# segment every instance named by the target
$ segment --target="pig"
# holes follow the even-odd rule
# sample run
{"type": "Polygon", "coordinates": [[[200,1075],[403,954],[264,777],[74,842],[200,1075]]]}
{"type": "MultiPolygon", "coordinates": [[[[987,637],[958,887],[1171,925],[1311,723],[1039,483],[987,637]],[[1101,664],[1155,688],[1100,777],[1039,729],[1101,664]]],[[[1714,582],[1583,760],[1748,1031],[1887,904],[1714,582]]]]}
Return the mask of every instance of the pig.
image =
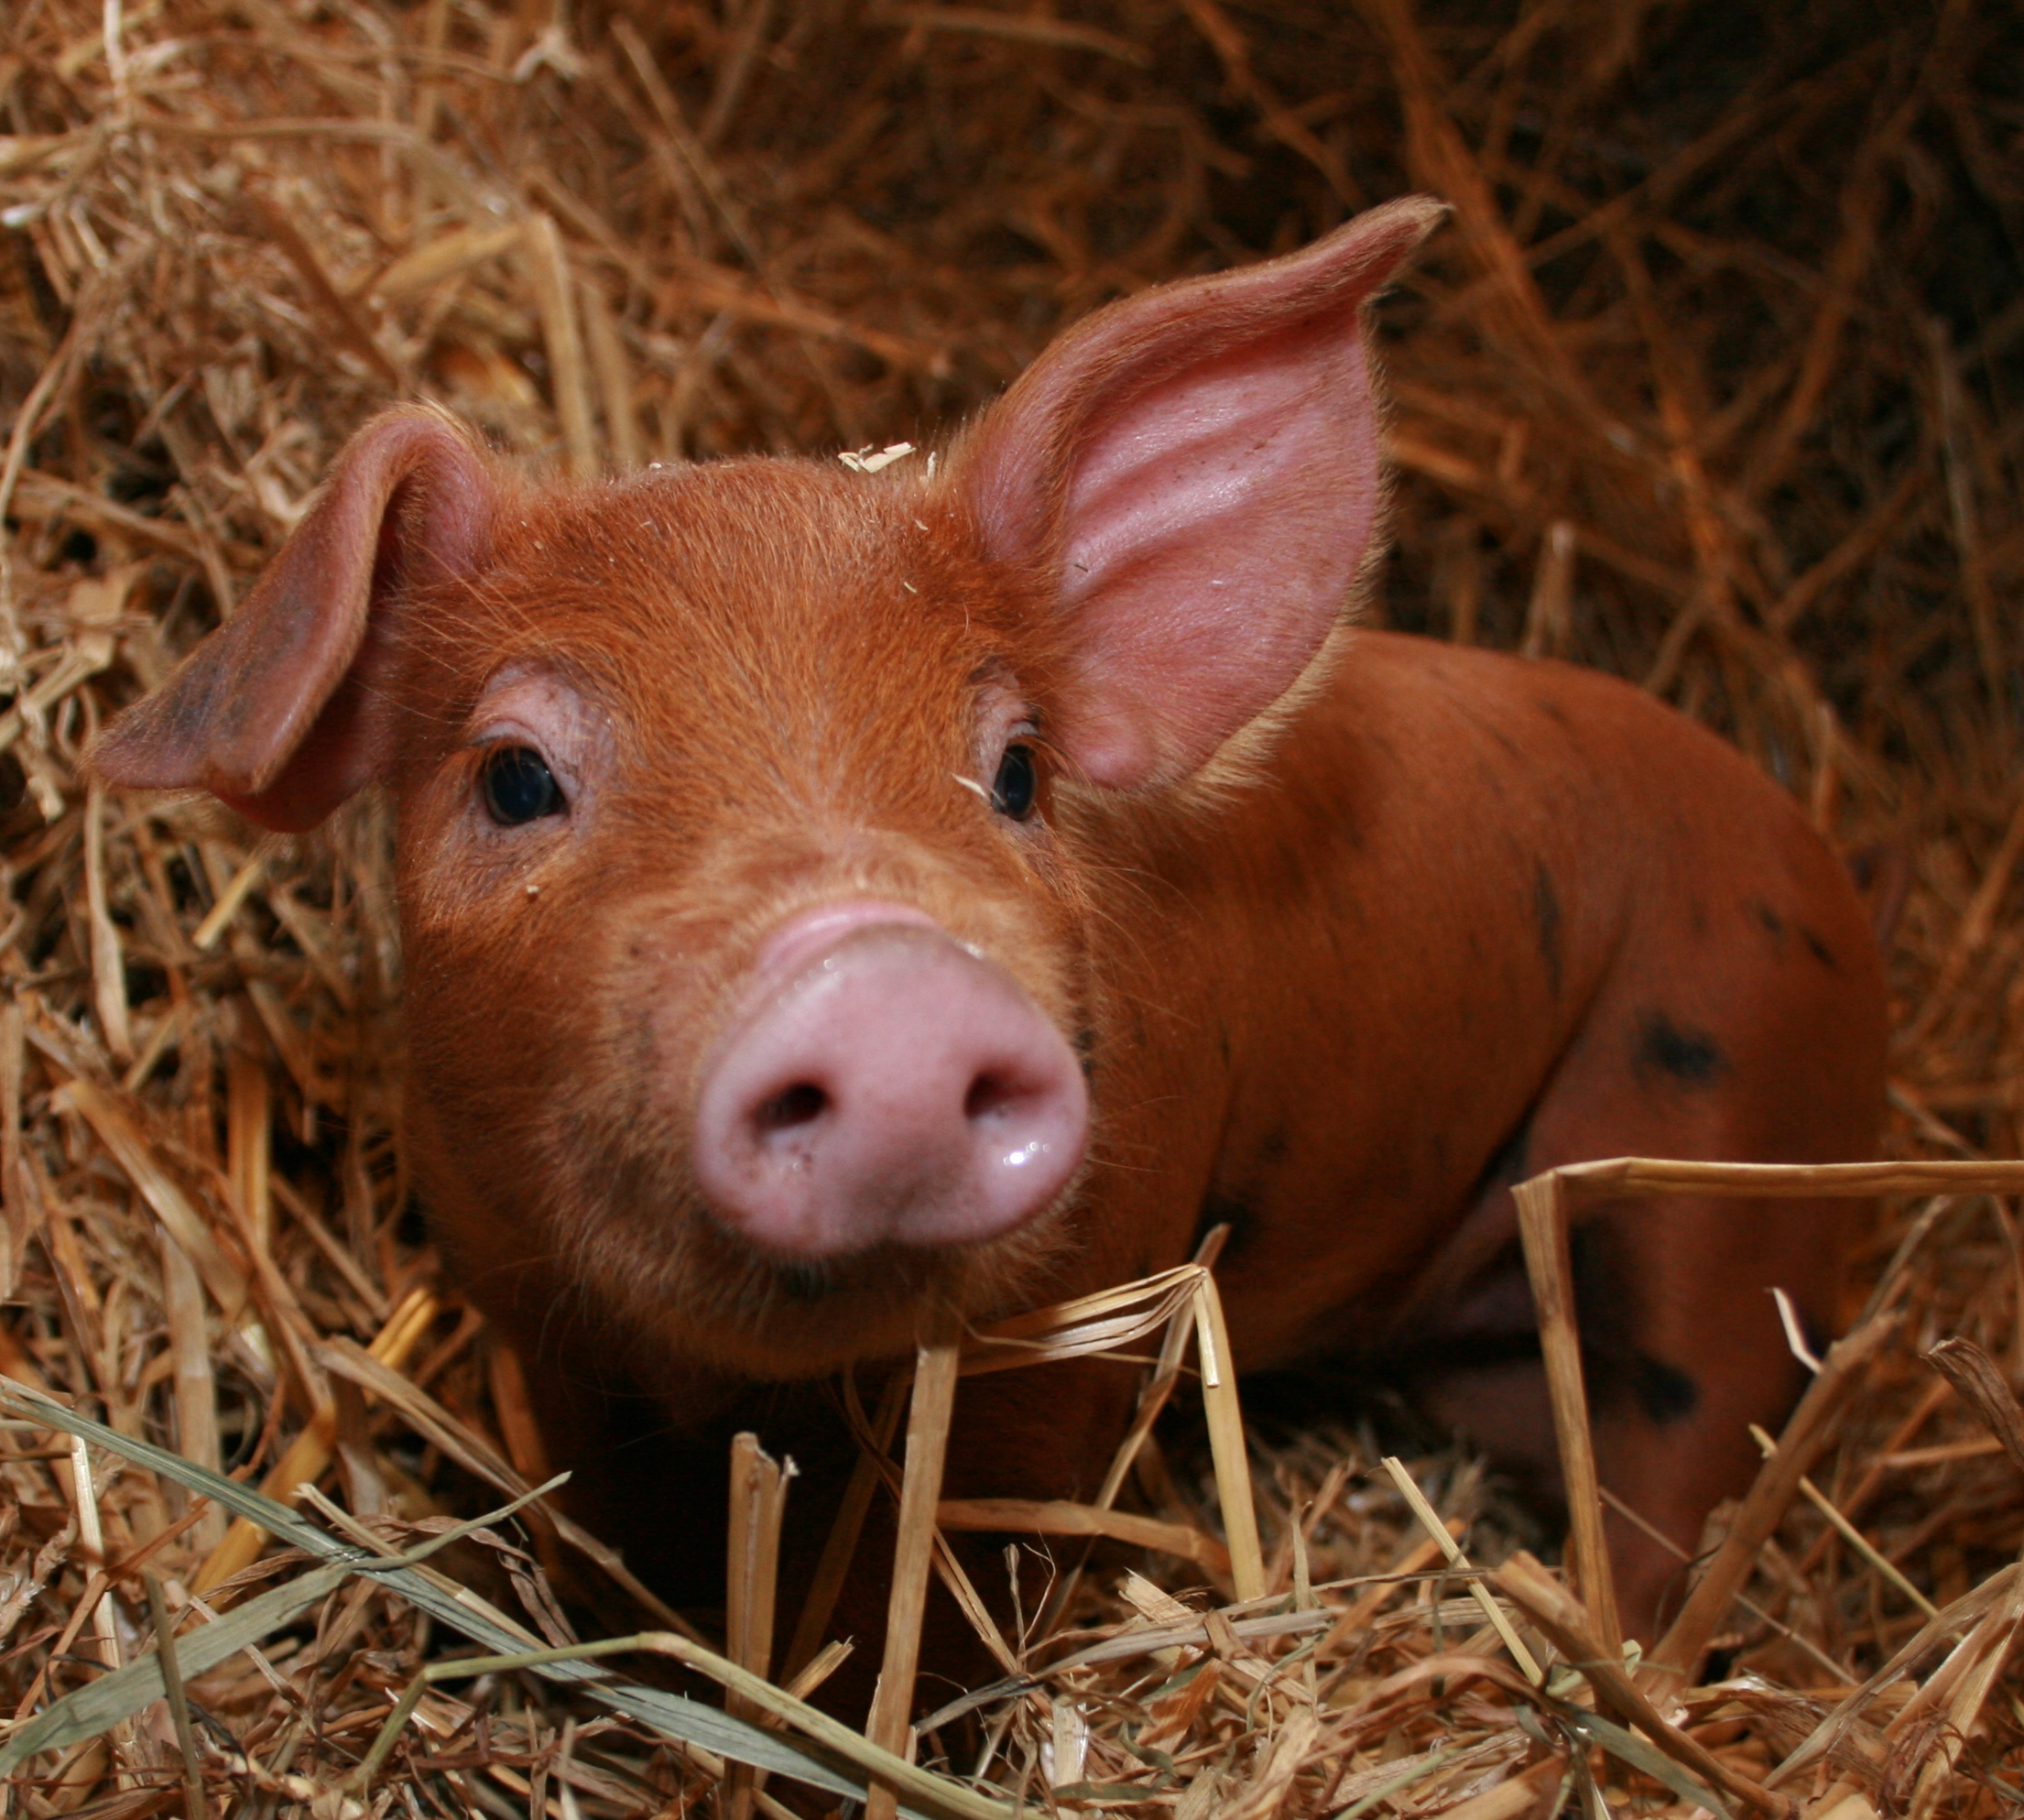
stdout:
{"type": "MultiPolygon", "coordinates": [[[[1811,1163],[1869,1156],[1883,1114],[1886,1021],[1878,944],[1844,866],[1782,790],[1708,730],[1603,673],[1362,627],[1354,611],[1380,557],[1385,486],[1367,307],[1442,213],[1405,198],[1282,258],[1146,290],[1073,326],[940,454],[873,474],[811,459],[726,459],[568,485],[523,478],[436,409],[397,408],[365,424],[245,603],[96,743],[95,774],[123,789],[206,791],[267,829],[308,830],[369,785],[395,801],[407,1032],[406,1129],[428,1214],[460,1284],[524,1361],[543,1436],[578,1512],[669,1598],[721,1598],[724,1433],[745,1423],[798,1458],[780,1607],[787,1626],[853,1455],[830,1388],[839,1373],[886,1371],[933,1327],[985,1321],[1181,1263],[1211,1226],[1231,1227],[1217,1273],[1241,1368],[1347,1355],[1392,1371],[1432,1417],[1550,1479],[1551,1428],[1509,1189],[1551,1166],[1621,1154],[1811,1163]]],[[[1768,1290],[1827,1326],[1852,1213],[1842,1204],[1670,1201],[1601,1210],[1576,1247],[1603,1481],[1681,1547],[1754,1470],[1749,1422],[1776,1423],[1801,1382],[1768,1290]]],[[[1133,1369],[1100,1360],[967,1381],[958,1400],[948,1496],[1087,1498],[1127,1420],[1133,1369]]],[[[1627,1622],[1649,1638],[1677,1562],[1639,1530],[1612,1531],[1627,1622]]],[[[875,1639],[885,1602],[875,1532],[837,1621],[875,1639]]]]}

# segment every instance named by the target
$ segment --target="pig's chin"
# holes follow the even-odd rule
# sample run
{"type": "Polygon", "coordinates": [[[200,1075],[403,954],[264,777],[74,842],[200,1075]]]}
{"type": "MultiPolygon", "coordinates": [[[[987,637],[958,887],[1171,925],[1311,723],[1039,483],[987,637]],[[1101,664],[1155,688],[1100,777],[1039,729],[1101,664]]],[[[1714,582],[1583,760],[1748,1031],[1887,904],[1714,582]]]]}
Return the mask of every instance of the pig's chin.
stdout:
{"type": "Polygon", "coordinates": [[[768,1255],[692,1205],[677,1222],[681,1240],[660,1259],[639,1259],[622,1284],[591,1285],[593,1299],[630,1309],[637,1338],[664,1359],[778,1382],[828,1376],[854,1364],[905,1355],[944,1322],[977,1324],[1029,1305],[1067,1241],[1062,1202],[1011,1232],[973,1247],[928,1248],[889,1245],[814,1259],[768,1255]]]}
{"type": "Polygon", "coordinates": [[[974,1326],[1024,1306],[1059,1248],[1061,1221],[1043,1215],[995,1240],[970,1247],[922,1249],[889,1244],[858,1254],[811,1260],[772,1257],[741,1247],[734,1236],[726,1243],[745,1254],[737,1282],[709,1331],[725,1363],[745,1373],[773,1379],[828,1375],[858,1362],[909,1353],[935,1327],[951,1321],[974,1326]]]}

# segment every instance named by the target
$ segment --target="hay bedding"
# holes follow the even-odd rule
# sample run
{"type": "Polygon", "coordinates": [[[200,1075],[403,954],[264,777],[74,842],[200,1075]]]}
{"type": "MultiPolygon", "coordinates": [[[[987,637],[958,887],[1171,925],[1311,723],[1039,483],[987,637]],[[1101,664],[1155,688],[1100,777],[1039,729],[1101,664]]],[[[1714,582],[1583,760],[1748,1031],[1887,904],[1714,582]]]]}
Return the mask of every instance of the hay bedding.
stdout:
{"type": "MultiPolygon", "coordinates": [[[[602,10],[539,1],[15,0],[0,27],[0,466],[5,1007],[0,1009],[1,1368],[145,1440],[286,1493],[309,1476],[403,1548],[537,1466],[512,1368],[436,1281],[404,1180],[395,1098],[398,984],[382,811],[367,802],[311,839],[264,843],[210,804],[99,799],[77,775],[83,742],[241,594],[351,428],[391,397],[438,397],[526,456],[572,471],[737,450],[874,450],[977,404],[1074,316],[1120,290],[1289,247],[1409,185],[1451,197],[1456,222],[1382,312],[1394,380],[1398,539],[1376,611],[1430,633],[1577,657],[1638,678],[1739,739],[1848,846],[1888,835],[1912,861],[1892,963],[1899,1016],[1890,1151],[1906,1157],[2016,1156],[2019,1117],[2019,480],[2024,339],[2024,28],[2002,5],[1892,6],[1144,0],[1047,7],[750,1],[602,10]]],[[[1181,1814],[1686,1812],[1693,1804],[1608,1749],[1568,1751],[1585,1683],[1543,1721],[1518,1684],[1419,1666],[1497,1644],[1359,1433],[1322,1423],[1253,1445],[1274,1589],[1344,1614],[1321,1642],[1213,1618],[1192,1643],[1066,1670],[982,1709],[991,1784],[1032,1804],[1181,1814]]],[[[2024,1809],[2024,1714],[2004,1664],[2019,1608],[2002,1570],[2024,1542],[2019,1464],[1921,1353],[1955,1334],[2024,1375],[2019,1233],[2006,1205],[1967,1196],[1891,1205],[1863,1262],[1866,1282],[1910,1234],[1905,1330],[1870,1366],[1812,1476],[1870,1553],[1797,1499],[1719,1641],[1723,1683],[1686,1696],[1682,1724],[1736,1771],[1757,1780],[1942,1607],[1966,1597],[1965,1643],[1919,1653],[1788,1794],[1850,1792],[1836,1814],[1998,1815],[2024,1809]]],[[[441,1684],[356,1801],[340,1788],[419,1664],[471,1647],[399,1593],[362,1581],[190,1681],[188,1749],[164,1706],[18,1771],[7,1797],[32,1815],[214,1806],[323,1815],[772,1813],[787,1784],[713,1790],[722,1762],[521,1672],[441,1684]]],[[[171,1610],[234,1561],[222,1512],[103,1448],[81,1501],[67,1437],[34,1424],[0,1431],[0,1678],[16,1720],[149,1645],[149,1574],[171,1610]]],[[[1023,1640],[1036,1667],[1129,1629],[1201,1613],[1200,1570],[1152,1554],[1087,1576],[1061,1641],[1023,1640]]],[[[1494,1561],[1522,1526],[1474,1461],[1451,1448],[1412,1463],[1424,1491],[1494,1561]]],[[[506,1522],[444,1564],[547,1637],[563,1622],[506,1522]]],[[[1145,1509],[1181,1521],[1213,1505],[1185,1446],[1142,1472],[1145,1509]]],[[[977,1736],[952,1725],[920,1749],[969,1771],[977,1736]]],[[[302,1554],[250,1570],[287,1586],[302,1554]]]]}

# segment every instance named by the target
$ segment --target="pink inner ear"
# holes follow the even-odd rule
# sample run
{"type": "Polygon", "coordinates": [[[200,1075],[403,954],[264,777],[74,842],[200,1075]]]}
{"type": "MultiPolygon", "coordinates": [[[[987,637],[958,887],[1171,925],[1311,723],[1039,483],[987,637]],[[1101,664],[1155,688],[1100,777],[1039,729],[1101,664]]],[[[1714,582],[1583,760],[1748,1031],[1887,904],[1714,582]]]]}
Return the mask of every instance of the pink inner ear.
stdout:
{"type": "Polygon", "coordinates": [[[1333,311],[1175,375],[1128,398],[1090,430],[1073,458],[1063,511],[1062,605],[1078,616],[1078,675],[1071,715],[1072,751],[1094,781],[1126,785],[1191,769],[1291,685],[1339,616],[1370,539],[1378,497],[1378,449],[1366,367],[1355,322],[1333,311]]]}

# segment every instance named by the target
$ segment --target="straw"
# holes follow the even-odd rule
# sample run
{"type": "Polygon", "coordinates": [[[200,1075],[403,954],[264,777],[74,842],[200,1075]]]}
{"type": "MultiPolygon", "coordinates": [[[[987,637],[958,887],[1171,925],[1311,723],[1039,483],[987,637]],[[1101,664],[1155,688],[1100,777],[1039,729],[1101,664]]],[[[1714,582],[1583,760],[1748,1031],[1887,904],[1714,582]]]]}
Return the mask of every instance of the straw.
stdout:
{"type": "MultiPolygon", "coordinates": [[[[529,470],[583,477],[727,453],[936,451],[1064,328],[1108,299],[1301,245],[1371,202],[1435,189],[1455,213],[1373,316],[1387,376],[1391,543],[1362,608],[1371,625],[1594,665],[1645,686],[1740,747],[1864,877],[1888,938],[1895,1028],[1882,1161],[1852,1173],[1724,1176],[1705,1161],[1587,1164],[1561,1182],[1569,1214],[1654,1193],[1871,1197],[1837,1331],[1867,1347],[1709,1531],[1677,1590],[1694,1619],[1646,1669],[1653,1708],[1759,1784],[1872,1674],[1890,1670],[1789,1793],[1804,1807],[1989,1820],[2024,1792],[2024,1725],[2007,1699],[2024,1513],[2014,1457],[2021,1166],[1953,1175],[1933,1165],[2018,1158],[2024,1134],[2021,641],[2005,616],[2024,576],[2024,324],[2009,12],[1985,0],[1920,9],[1162,0],[515,8],[500,0],[324,8],[35,0],[0,12],[0,1370],[98,1414],[122,1447],[163,1444],[287,1500],[300,1484],[395,1551],[550,1477],[527,1382],[428,1244],[400,1100],[403,1009],[388,805],[369,796],[310,836],[271,837],[202,798],[124,799],[82,779],[85,741],[241,601],[358,423],[398,398],[441,402],[529,470]]],[[[1560,1803],[1686,1815],[1687,1799],[1524,1681],[1440,1534],[1487,1570],[1562,1539],[1464,1440],[1416,1431],[1387,1396],[1243,1423],[1246,1392],[1187,1268],[963,1345],[963,1368],[1029,1370],[1041,1405],[1051,1357],[1158,1357],[1127,1445],[1088,1465],[1086,1502],[921,1494],[906,1571],[939,1573],[998,1658],[996,1693],[916,1678],[917,1706],[977,1702],[918,1737],[922,1777],[981,1776],[980,1800],[1089,1812],[1518,1815],[1560,1803]],[[994,1564],[996,1534],[1058,1563],[1039,1610],[994,1564]],[[1391,1454],[1436,1514],[1433,1532],[1381,1465],[1391,1454]],[[1150,1619],[1147,1586],[1189,1616],[1150,1619]],[[1213,1377],[1205,1421],[1184,1378],[1213,1377]]],[[[102,1681],[103,1618],[142,1650],[147,1572],[162,1580],[185,1647],[303,1572],[288,1537],[94,1440],[95,1488],[38,1433],[0,1430],[0,1681],[25,1722],[102,1681]]],[[[203,1803],[333,1813],[386,1704],[461,1646],[450,1624],[362,1582],[187,1679],[203,1803]]],[[[402,1813],[526,1812],[638,1820],[721,1801],[728,1737],[669,1738],[565,1684],[505,1672],[427,1685],[376,1788],[402,1813]]],[[[546,1500],[430,1569],[527,1625],[721,1637],[726,1612],[673,1610],[546,1500]]],[[[861,1545],[895,1445],[876,1407],[814,1591],[783,1572],[775,1675],[840,1702],[834,1590],[890,1570],[861,1545]]],[[[131,1752],[97,1735],[22,1767],[23,1810],[139,1815],[190,1801],[189,1753],[141,1724],[131,1752]]],[[[1568,1302],[1545,1337],[1575,1531],[1567,1585],[1597,1642],[1616,1641],[1577,1400],[1581,1310],[1568,1302]]],[[[906,1361],[864,1360],[899,1421],[906,1361]]],[[[802,1797],[749,1778],[755,1812],[802,1797]]],[[[693,1514],[713,1553],[729,1511],[693,1514]]]]}

